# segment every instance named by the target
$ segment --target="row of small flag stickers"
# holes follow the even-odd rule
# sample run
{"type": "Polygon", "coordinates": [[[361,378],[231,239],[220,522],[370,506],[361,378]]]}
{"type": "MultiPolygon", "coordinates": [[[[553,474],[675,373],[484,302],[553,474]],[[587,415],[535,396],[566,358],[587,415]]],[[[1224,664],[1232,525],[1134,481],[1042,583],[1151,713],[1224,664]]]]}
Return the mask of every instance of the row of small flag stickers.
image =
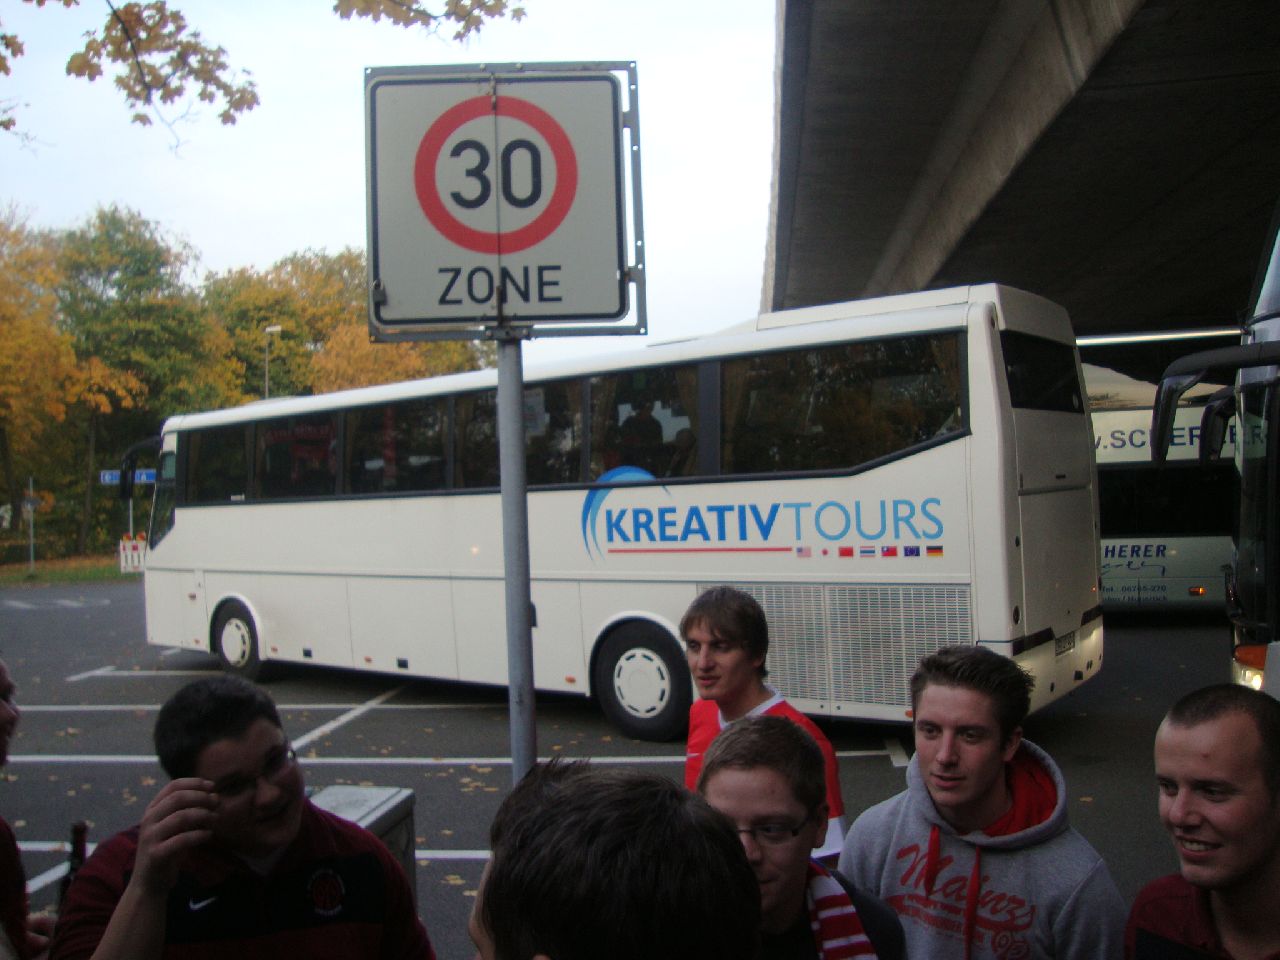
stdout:
{"type": "MultiPolygon", "coordinates": [[[[918,545],[885,545],[879,546],[865,545],[857,548],[846,546],[836,548],[837,555],[842,558],[897,558],[942,557],[945,549],[940,545],[931,545],[922,547],[918,545]]],[[[802,558],[810,558],[814,556],[813,548],[807,546],[795,547],[796,556],[802,558]]],[[[831,548],[820,548],[820,555],[827,556],[831,554],[831,548]]]]}

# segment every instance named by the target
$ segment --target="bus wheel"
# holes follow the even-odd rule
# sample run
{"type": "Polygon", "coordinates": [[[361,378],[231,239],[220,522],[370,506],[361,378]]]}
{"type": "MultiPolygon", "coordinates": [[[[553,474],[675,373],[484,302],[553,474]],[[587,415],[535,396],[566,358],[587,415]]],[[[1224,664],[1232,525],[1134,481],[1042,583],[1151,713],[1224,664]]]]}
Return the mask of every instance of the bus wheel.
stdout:
{"type": "Polygon", "coordinates": [[[613,631],[605,641],[595,663],[593,685],[602,709],[610,721],[624,733],[635,738],[653,741],[667,741],[680,736],[685,730],[691,699],[691,683],[687,666],[676,644],[664,631],[646,624],[629,623],[613,631]]]}
{"type": "Polygon", "coordinates": [[[249,680],[262,680],[267,678],[268,665],[263,663],[259,656],[256,630],[251,615],[242,604],[232,601],[221,607],[214,625],[213,634],[216,651],[221,659],[225,669],[249,680]]]}

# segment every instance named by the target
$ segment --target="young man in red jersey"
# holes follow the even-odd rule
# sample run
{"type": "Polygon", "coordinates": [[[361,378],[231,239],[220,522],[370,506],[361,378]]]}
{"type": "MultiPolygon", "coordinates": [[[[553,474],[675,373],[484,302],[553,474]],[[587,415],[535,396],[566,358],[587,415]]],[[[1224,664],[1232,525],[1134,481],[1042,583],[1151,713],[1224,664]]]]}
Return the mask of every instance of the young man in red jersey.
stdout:
{"type": "Polygon", "coordinates": [[[766,617],[758,602],[746,592],[727,586],[714,586],[696,598],[682,618],[680,630],[695,687],[700,697],[690,710],[684,784],[690,789],[695,789],[705,752],[718,735],[734,722],[748,716],[781,716],[804,728],[824,753],[828,818],[827,834],[818,855],[824,858],[838,856],[845,831],[844,806],[840,790],[838,763],[829,741],[812,721],[788,704],[779,693],[765,683],[769,637],[766,617]]]}

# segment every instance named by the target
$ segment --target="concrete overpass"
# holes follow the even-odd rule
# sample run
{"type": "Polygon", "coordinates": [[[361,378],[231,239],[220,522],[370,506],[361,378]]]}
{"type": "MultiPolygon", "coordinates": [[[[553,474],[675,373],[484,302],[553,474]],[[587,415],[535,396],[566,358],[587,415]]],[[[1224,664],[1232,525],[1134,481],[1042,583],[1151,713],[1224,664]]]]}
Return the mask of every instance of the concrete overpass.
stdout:
{"type": "Polygon", "coordinates": [[[1247,308],[1255,269],[1280,190],[1280,0],[779,0],[778,83],[774,192],[763,296],[765,310],[983,281],[1012,283],[1065,304],[1082,334],[1209,327],[1234,323],[1247,308]]]}

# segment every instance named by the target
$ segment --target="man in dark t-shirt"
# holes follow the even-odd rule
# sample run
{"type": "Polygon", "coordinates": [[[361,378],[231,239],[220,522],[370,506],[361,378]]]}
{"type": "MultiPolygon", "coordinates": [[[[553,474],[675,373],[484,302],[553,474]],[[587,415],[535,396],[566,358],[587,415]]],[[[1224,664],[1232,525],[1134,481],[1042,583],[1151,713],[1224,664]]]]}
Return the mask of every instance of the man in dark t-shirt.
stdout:
{"type": "Polygon", "coordinates": [[[1156,733],[1154,752],[1159,814],[1180,860],[1180,873],[1155,880],[1140,891],[1131,910],[1126,931],[1125,953],[1128,960],[1179,960],[1198,957],[1221,960],[1280,960],[1280,769],[1280,703],[1267,694],[1234,684],[1219,684],[1192,692],[1173,705],[1156,733]]]}
{"type": "Polygon", "coordinates": [[[402,868],[374,835],[313,805],[306,796],[301,772],[272,700],[253,684],[226,674],[195,681],[175,693],[159,711],[154,734],[159,763],[173,779],[150,802],[139,825],[102,843],[78,872],[63,901],[51,951],[53,960],[222,960],[279,960],[292,957],[379,960],[435,960],[402,868]]]}

